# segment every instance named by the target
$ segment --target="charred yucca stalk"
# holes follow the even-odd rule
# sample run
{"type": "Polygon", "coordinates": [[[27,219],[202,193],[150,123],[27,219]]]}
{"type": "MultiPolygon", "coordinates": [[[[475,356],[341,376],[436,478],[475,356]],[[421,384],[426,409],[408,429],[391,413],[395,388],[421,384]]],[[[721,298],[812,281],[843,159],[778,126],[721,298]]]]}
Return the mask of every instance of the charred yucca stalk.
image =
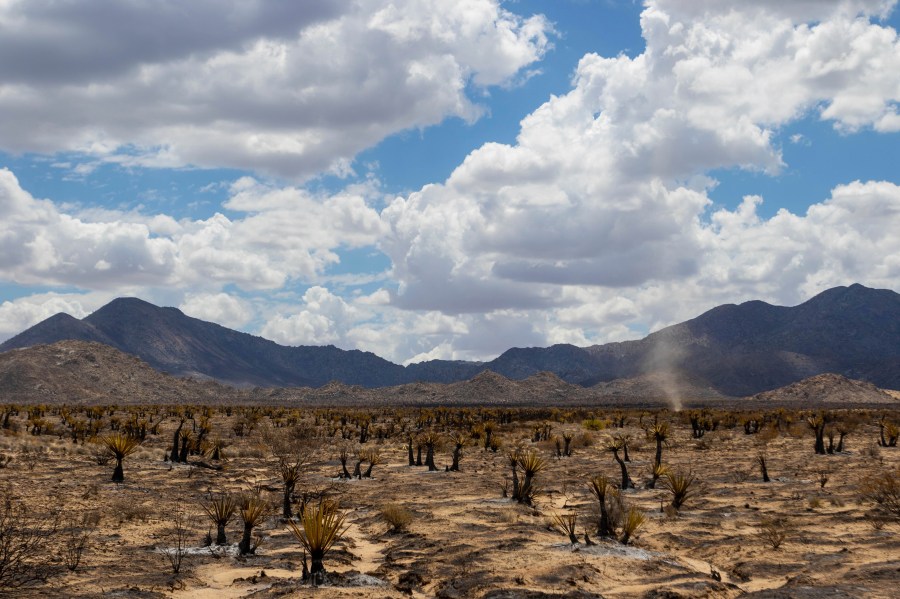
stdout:
{"type": "Polygon", "coordinates": [[[416,465],[414,451],[415,435],[411,433],[407,433],[407,438],[408,465],[411,467],[416,465]]]}
{"type": "Polygon", "coordinates": [[[116,463],[112,477],[113,482],[119,483],[124,481],[123,464],[124,458],[136,451],[140,443],[138,439],[119,433],[117,433],[100,439],[109,454],[115,458],[116,463]]]}
{"type": "Polygon", "coordinates": [[[364,456],[369,465],[361,477],[366,478],[372,478],[372,471],[374,467],[382,462],[381,452],[376,449],[370,449],[366,451],[364,456]]]}
{"type": "Polygon", "coordinates": [[[604,537],[614,536],[613,528],[611,524],[607,507],[607,496],[613,486],[605,475],[598,475],[589,481],[589,486],[591,491],[599,501],[599,517],[597,531],[597,536],[604,537]]]}
{"type": "Polygon", "coordinates": [[[621,473],[621,489],[624,490],[633,486],[629,477],[626,464],[620,456],[618,452],[626,446],[627,442],[623,436],[619,435],[615,435],[605,444],[605,449],[613,454],[614,458],[620,467],[621,473]]]}
{"type": "MultiPolygon", "coordinates": [[[[511,450],[506,454],[511,471],[512,491],[512,499],[518,502],[519,500],[519,490],[520,484],[518,476],[518,464],[519,450],[511,450]]],[[[504,489],[504,497],[506,496],[506,492],[504,489]]]]}
{"type": "Polygon", "coordinates": [[[563,455],[567,457],[572,457],[572,449],[571,444],[574,437],[573,433],[569,432],[564,432],[562,435],[563,443],[564,441],[563,455]]]}
{"type": "Polygon", "coordinates": [[[279,461],[279,473],[282,479],[284,485],[283,490],[282,515],[283,519],[290,519],[293,517],[291,503],[291,498],[294,492],[297,482],[299,481],[304,462],[303,458],[298,456],[293,461],[283,457],[279,461]]]}
{"type": "Polygon", "coordinates": [[[254,552],[255,548],[252,545],[252,530],[257,526],[267,517],[269,509],[269,504],[257,493],[252,493],[242,496],[238,511],[244,526],[242,539],[239,544],[239,551],[241,555],[246,555],[254,552]]]}
{"type": "Polygon", "coordinates": [[[179,425],[174,432],[173,437],[173,444],[169,455],[169,459],[172,463],[179,461],[179,445],[180,437],[183,426],[185,422],[185,418],[181,418],[179,425]]]}
{"type": "Polygon", "coordinates": [[[187,463],[189,452],[192,446],[193,434],[190,430],[184,429],[180,433],[181,446],[178,457],[178,461],[181,463],[187,463]]]}
{"type": "Polygon", "coordinates": [[[361,465],[366,459],[366,451],[358,448],[355,452],[355,463],[354,470],[352,476],[354,478],[361,479],[362,477],[361,465]]]}
{"type": "Polygon", "coordinates": [[[824,436],[826,424],[826,420],[823,415],[820,414],[807,418],[807,424],[813,431],[815,435],[815,439],[814,450],[816,454],[825,455],[826,451],[824,441],[824,436]]]}
{"type": "Polygon", "coordinates": [[[351,448],[345,445],[340,448],[338,457],[341,464],[342,470],[338,478],[346,479],[350,479],[351,475],[347,467],[347,463],[349,459],[351,454],[351,448]]]}
{"type": "Polygon", "coordinates": [[[223,494],[213,498],[209,503],[203,505],[203,509],[216,526],[217,530],[216,545],[226,545],[227,543],[225,528],[235,515],[238,506],[236,501],[231,495],[223,494]]]}
{"type": "Polygon", "coordinates": [[[456,431],[450,435],[450,441],[453,445],[452,463],[449,469],[452,471],[459,471],[459,466],[462,450],[468,442],[467,436],[460,431],[456,431]]]}
{"type": "Polygon", "coordinates": [[[496,423],[493,421],[488,421],[483,424],[484,436],[484,449],[486,450],[490,449],[494,431],[496,427],[496,423]]]}
{"type": "Polygon", "coordinates": [[[426,449],[425,465],[427,466],[429,471],[438,471],[434,461],[434,454],[436,446],[439,444],[440,440],[439,434],[433,431],[428,431],[420,438],[426,449]]]}
{"type": "Polygon", "coordinates": [[[767,456],[765,452],[760,451],[756,457],[757,462],[760,468],[760,471],[764,482],[770,482],[770,478],[768,473],[767,464],[767,456]]]}
{"type": "Polygon", "coordinates": [[[669,423],[656,421],[647,431],[649,437],[655,441],[656,449],[654,465],[658,466],[661,465],[661,461],[663,445],[667,440],[669,436],[669,423]]]}
{"type": "Polygon", "coordinates": [[[341,513],[333,502],[322,499],[315,508],[307,508],[304,513],[299,526],[293,522],[287,522],[290,530],[308,553],[311,559],[311,568],[309,576],[315,585],[324,583],[326,574],[323,562],[326,554],[343,535],[346,530],[344,525],[345,515],[341,513]]]}
{"type": "Polygon", "coordinates": [[[677,510],[681,508],[687,500],[696,495],[698,491],[698,483],[695,476],[692,472],[674,471],[666,473],[663,482],[663,486],[672,494],[672,507],[677,510]]]}

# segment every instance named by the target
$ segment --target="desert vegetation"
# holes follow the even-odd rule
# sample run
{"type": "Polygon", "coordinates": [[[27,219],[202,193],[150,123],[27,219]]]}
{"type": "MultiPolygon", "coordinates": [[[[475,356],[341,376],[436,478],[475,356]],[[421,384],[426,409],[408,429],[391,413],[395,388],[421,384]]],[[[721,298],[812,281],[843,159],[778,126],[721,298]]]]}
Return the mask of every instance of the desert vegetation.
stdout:
{"type": "Polygon", "coordinates": [[[801,584],[825,593],[889,597],[897,579],[892,554],[900,538],[900,455],[896,440],[900,412],[889,410],[702,409],[685,411],[584,408],[298,408],[290,406],[120,406],[0,405],[0,591],[22,596],[90,597],[112,592],[125,596],[191,597],[204,595],[276,597],[310,586],[329,586],[331,596],[396,596],[481,597],[493,592],[566,594],[574,588],[592,596],[641,597],[663,590],[685,596],[732,596],[801,584]]]}

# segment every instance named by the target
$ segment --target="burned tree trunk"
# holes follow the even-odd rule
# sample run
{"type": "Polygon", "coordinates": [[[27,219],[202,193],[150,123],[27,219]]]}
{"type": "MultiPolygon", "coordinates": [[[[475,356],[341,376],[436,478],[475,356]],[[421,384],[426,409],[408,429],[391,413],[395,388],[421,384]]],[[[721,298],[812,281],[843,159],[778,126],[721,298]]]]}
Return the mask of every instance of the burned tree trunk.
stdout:
{"type": "Polygon", "coordinates": [[[180,434],[185,421],[183,418],[182,418],[178,427],[175,431],[173,438],[173,443],[169,458],[171,462],[179,462],[179,446],[180,434]]]}

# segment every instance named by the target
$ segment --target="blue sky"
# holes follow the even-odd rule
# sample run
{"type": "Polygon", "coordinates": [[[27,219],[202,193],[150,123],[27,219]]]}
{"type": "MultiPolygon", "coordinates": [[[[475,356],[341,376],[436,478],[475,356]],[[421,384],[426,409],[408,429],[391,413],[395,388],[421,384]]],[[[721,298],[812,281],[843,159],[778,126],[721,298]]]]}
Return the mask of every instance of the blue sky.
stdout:
{"type": "Polygon", "coordinates": [[[900,269],[900,182],[896,175],[900,150],[900,18],[893,2],[882,0],[802,0],[796,3],[695,0],[469,2],[340,0],[305,3],[202,1],[183,11],[164,1],[125,6],[109,0],[76,3],[6,2],[0,14],[0,165],[0,338],[8,337],[60,310],[82,317],[118,295],[133,295],[287,344],[328,344],[368,350],[399,362],[436,358],[486,359],[511,346],[598,343],[635,338],[723,303],[757,299],[793,305],[828,287],[857,283],[896,289],[900,269]]]}

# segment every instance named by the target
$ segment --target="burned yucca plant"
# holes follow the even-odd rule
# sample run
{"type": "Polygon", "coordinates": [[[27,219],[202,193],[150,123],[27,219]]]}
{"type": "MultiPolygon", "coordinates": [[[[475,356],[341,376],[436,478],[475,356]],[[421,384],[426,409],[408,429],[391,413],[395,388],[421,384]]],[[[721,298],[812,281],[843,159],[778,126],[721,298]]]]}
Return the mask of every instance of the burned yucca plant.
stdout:
{"type": "Polygon", "coordinates": [[[528,505],[533,505],[533,501],[537,491],[534,481],[535,476],[546,467],[546,460],[533,450],[527,450],[525,451],[516,452],[511,457],[513,476],[513,498],[520,503],[528,505]],[[518,468],[522,470],[522,477],[520,480],[517,473],[518,468]]]}
{"type": "Polygon", "coordinates": [[[450,434],[449,439],[450,442],[453,446],[452,463],[448,470],[455,472],[459,470],[459,466],[462,450],[468,442],[468,437],[461,431],[456,431],[450,434]]]}
{"type": "Polygon", "coordinates": [[[564,534],[568,536],[570,543],[577,544],[578,540],[576,534],[577,513],[571,512],[572,513],[560,514],[558,513],[553,515],[551,522],[552,526],[564,534]]]}
{"type": "Polygon", "coordinates": [[[667,465],[660,463],[654,463],[651,467],[651,479],[646,488],[655,489],[657,481],[669,471],[669,469],[667,465]]]}
{"type": "Polygon", "coordinates": [[[121,433],[116,433],[100,439],[108,454],[114,458],[116,462],[112,477],[113,482],[120,483],[124,481],[123,462],[124,458],[136,451],[140,444],[140,440],[121,433]]]}
{"type": "Polygon", "coordinates": [[[625,461],[619,454],[619,451],[625,451],[627,457],[627,451],[628,437],[624,435],[615,435],[607,441],[604,447],[607,451],[611,452],[621,471],[621,489],[625,490],[634,486],[630,479],[625,461]]]}
{"type": "Polygon", "coordinates": [[[243,495],[240,500],[238,509],[238,513],[242,519],[244,528],[242,538],[239,544],[239,551],[241,555],[245,555],[255,553],[257,545],[253,543],[252,530],[262,523],[268,515],[270,507],[268,502],[256,492],[243,495]]]}
{"type": "Polygon", "coordinates": [[[645,524],[647,518],[644,512],[635,506],[628,506],[623,515],[621,527],[621,533],[619,540],[623,545],[627,545],[636,532],[645,524]]]}
{"type": "Polygon", "coordinates": [[[235,515],[239,504],[235,498],[227,494],[222,494],[215,497],[203,506],[204,511],[217,527],[216,545],[226,545],[227,543],[225,528],[235,515]]]}
{"type": "Polygon", "coordinates": [[[421,443],[425,446],[426,452],[425,464],[428,468],[429,471],[438,471],[434,461],[434,454],[435,450],[440,443],[441,439],[440,435],[434,431],[427,431],[420,436],[421,443]]]}
{"type": "Polygon", "coordinates": [[[301,475],[302,469],[305,464],[305,460],[303,456],[297,456],[293,459],[282,457],[279,461],[278,470],[283,482],[282,518],[289,519],[293,517],[292,511],[291,500],[293,494],[301,475]]]}
{"type": "Polygon", "coordinates": [[[763,451],[759,451],[756,456],[756,460],[760,470],[763,482],[770,482],[770,479],[768,471],[768,463],[767,454],[763,451]]]}
{"type": "Polygon", "coordinates": [[[669,491],[672,496],[671,507],[678,511],[685,504],[687,500],[695,496],[699,491],[699,482],[695,475],[690,471],[685,472],[680,470],[667,472],[663,479],[663,485],[665,489],[669,491]]]}
{"type": "Polygon", "coordinates": [[[654,465],[657,466],[661,465],[661,461],[663,446],[667,441],[669,437],[669,426],[667,422],[659,422],[657,419],[647,430],[647,437],[655,441],[656,449],[654,461],[654,465]]]}
{"type": "Polygon", "coordinates": [[[380,451],[376,448],[371,448],[366,450],[363,454],[364,459],[368,462],[368,466],[365,472],[362,474],[362,478],[371,478],[373,469],[377,465],[383,463],[383,459],[380,451]]]}
{"type": "Polygon", "coordinates": [[[612,484],[606,476],[602,475],[598,475],[589,481],[589,488],[598,501],[599,505],[599,514],[597,530],[597,535],[601,537],[607,537],[614,536],[614,529],[610,518],[607,500],[610,493],[614,488],[612,484]]]}
{"type": "Polygon", "coordinates": [[[306,572],[306,557],[304,553],[304,581],[310,579],[314,585],[325,583],[326,571],[323,564],[325,555],[346,531],[345,523],[345,515],[341,513],[334,502],[322,499],[314,508],[308,507],[304,512],[299,525],[292,521],[287,523],[290,530],[310,556],[311,566],[309,573],[306,572]]]}

